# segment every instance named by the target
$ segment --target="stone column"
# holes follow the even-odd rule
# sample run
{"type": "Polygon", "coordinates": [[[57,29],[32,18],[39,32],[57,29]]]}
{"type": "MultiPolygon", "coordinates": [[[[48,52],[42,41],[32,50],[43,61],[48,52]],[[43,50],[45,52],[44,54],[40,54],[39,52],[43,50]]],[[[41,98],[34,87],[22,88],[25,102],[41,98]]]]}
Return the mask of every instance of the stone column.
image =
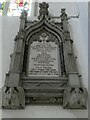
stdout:
{"type": "Polygon", "coordinates": [[[60,17],[61,17],[62,27],[64,32],[63,33],[63,46],[64,54],[65,64],[66,74],[68,77],[68,82],[67,87],[64,92],[63,99],[63,108],[74,109],[85,109],[87,106],[87,93],[86,89],[82,87],[80,83],[80,79],[78,73],[76,61],[76,59],[73,53],[73,42],[70,37],[70,32],[68,31],[68,27],[67,25],[68,21],[68,17],[66,13],[65,14],[65,9],[61,9],[61,13],[62,13],[60,17]]]}

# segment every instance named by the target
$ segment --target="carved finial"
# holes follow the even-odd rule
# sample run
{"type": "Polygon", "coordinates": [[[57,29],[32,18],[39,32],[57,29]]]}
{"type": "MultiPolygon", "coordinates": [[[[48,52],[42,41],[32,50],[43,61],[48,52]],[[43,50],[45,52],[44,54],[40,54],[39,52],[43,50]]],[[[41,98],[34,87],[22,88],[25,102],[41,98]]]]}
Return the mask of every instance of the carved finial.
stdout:
{"type": "Polygon", "coordinates": [[[20,17],[21,21],[20,19],[20,26],[19,31],[20,31],[24,30],[26,25],[27,19],[27,14],[26,10],[23,10],[20,17]]]}
{"type": "Polygon", "coordinates": [[[67,9],[63,8],[62,7],[61,12],[62,14],[60,16],[61,20],[66,20],[67,19],[67,15],[65,11],[67,9]]]}
{"type": "Polygon", "coordinates": [[[49,7],[48,3],[44,2],[40,3],[39,4],[39,8],[40,6],[39,13],[39,18],[38,16],[39,19],[43,17],[45,17],[45,14],[47,17],[49,13],[48,9],[49,7]]]}
{"type": "Polygon", "coordinates": [[[63,8],[61,10],[62,15],[61,13],[60,17],[62,21],[64,20],[68,20],[72,18],[79,18],[79,14],[76,16],[68,16],[65,11],[67,9],[63,8]]]}
{"type": "Polygon", "coordinates": [[[21,14],[21,15],[20,19],[24,19],[22,18],[26,19],[27,18],[27,14],[26,10],[23,10],[21,14]]]}
{"type": "Polygon", "coordinates": [[[61,9],[61,13],[65,13],[65,10],[67,9],[63,8],[61,9]]]}

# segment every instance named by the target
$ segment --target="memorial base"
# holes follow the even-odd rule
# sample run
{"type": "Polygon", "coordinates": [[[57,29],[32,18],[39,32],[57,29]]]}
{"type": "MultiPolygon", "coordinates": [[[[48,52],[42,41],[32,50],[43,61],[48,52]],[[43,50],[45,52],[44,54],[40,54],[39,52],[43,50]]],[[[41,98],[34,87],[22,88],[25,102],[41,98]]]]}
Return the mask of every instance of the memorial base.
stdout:
{"type": "Polygon", "coordinates": [[[22,86],[25,91],[25,101],[26,105],[29,104],[58,104],[62,105],[63,103],[63,94],[65,89],[67,85],[67,78],[63,77],[62,77],[58,79],[43,79],[45,78],[41,79],[30,79],[27,77],[26,77],[22,79],[22,86]]]}

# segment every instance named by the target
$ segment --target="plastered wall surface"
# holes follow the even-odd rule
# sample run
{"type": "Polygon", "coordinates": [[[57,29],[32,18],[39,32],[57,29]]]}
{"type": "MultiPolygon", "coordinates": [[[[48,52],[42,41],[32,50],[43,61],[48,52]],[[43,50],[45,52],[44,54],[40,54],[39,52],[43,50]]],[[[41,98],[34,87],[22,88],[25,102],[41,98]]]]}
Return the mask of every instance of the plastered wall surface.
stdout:
{"type": "MultiPolygon", "coordinates": [[[[33,105],[35,106],[30,105],[32,106],[26,106],[26,109],[24,110],[3,110],[2,115],[5,118],[87,118],[88,116],[88,110],[65,110],[61,107],[63,106],[38,106],[33,105]]],[[[0,87],[4,86],[5,74],[8,72],[10,63],[10,55],[13,51],[14,45],[14,38],[17,33],[19,29],[19,17],[11,17],[3,16],[3,19],[0,15],[0,27],[2,27],[2,29],[0,29],[0,35],[2,36],[2,40],[0,37],[0,55],[2,59],[0,59],[0,68],[2,67],[2,69],[0,69],[0,80],[2,79],[2,81],[0,83],[0,87]]],[[[80,17],[79,19],[75,19],[69,20],[68,26],[71,33],[71,38],[72,38],[74,42],[74,46],[75,54],[78,58],[77,59],[78,68],[79,72],[82,76],[82,82],[85,88],[86,87],[88,90],[88,72],[87,65],[88,67],[87,54],[87,49],[88,49],[85,43],[85,41],[87,42],[82,31],[83,31],[82,27],[83,27],[81,23],[80,25],[80,17]]],[[[49,5],[50,6],[49,10],[51,15],[56,16],[60,15],[60,10],[61,8],[65,8],[68,10],[66,10],[68,15],[76,15],[78,14],[78,10],[76,6],[76,3],[72,2],[74,3],[64,2],[66,3],[61,2],[61,3],[50,2],[49,5]]],[[[32,7],[31,10],[33,11],[31,15],[32,15],[29,19],[31,20],[35,18],[34,14],[37,15],[32,7]]],[[[82,15],[81,17],[86,20],[82,15]]],[[[85,27],[87,26],[83,26],[85,27]]],[[[86,29],[88,28],[84,28],[86,29]]]]}

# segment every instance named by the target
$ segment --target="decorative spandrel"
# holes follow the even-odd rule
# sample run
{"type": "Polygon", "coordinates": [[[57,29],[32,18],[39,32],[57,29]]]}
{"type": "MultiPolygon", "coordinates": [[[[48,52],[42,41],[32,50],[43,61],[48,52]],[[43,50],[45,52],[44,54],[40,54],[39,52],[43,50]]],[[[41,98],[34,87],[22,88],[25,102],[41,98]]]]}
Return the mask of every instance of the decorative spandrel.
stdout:
{"type": "Polygon", "coordinates": [[[59,62],[58,58],[59,60],[58,54],[59,56],[59,49],[57,44],[55,44],[55,42],[48,41],[49,36],[48,36],[44,33],[42,33],[40,37],[39,35],[40,40],[39,38],[39,42],[38,40],[33,42],[34,43],[30,44],[29,53],[29,65],[28,76],[46,76],[50,77],[55,76],[59,76],[59,62]]]}

